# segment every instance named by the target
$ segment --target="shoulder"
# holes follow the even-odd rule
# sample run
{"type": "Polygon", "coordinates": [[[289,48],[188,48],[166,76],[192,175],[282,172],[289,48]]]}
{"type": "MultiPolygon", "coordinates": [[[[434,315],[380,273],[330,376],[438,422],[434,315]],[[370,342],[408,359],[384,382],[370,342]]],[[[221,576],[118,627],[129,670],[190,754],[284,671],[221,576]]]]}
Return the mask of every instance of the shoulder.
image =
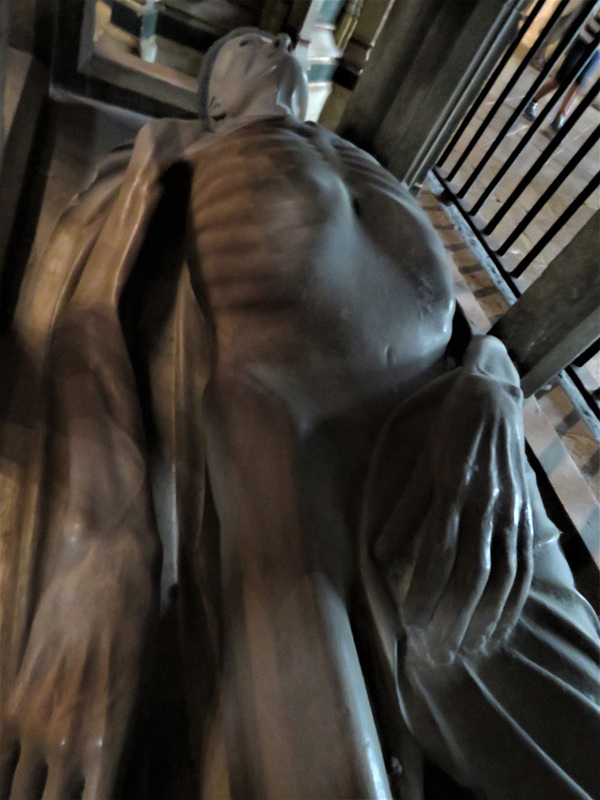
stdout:
{"type": "Polygon", "coordinates": [[[176,162],[187,160],[189,156],[208,136],[199,121],[168,118],[151,120],[141,129],[136,138],[131,165],[132,169],[151,175],[158,176],[176,162]]]}
{"type": "Polygon", "coordinates": [[[379,163],[375,157],[338,135],[314,123],[307,123],[314,131],[313,135],[321,141],[330,151],[334,153],[340,169],[349,188],[356,193],[375,192],[380,195],[386,195],[402,205],[414,206],[415,202],[407,187],[379,163]]]}

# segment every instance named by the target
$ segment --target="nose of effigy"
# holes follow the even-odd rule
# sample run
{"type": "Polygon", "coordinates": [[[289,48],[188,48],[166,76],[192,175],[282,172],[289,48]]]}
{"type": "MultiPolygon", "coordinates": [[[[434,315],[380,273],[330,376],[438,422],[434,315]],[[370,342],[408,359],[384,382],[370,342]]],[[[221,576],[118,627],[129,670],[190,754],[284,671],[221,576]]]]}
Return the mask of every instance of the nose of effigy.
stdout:
{"type": "Polygon", "coordinates": [[[274,46],[278,49],[283,50],[287,52],[292,52],[292,43],[290,37],[286,34],[278,34],[274,40],[274,46]]]}

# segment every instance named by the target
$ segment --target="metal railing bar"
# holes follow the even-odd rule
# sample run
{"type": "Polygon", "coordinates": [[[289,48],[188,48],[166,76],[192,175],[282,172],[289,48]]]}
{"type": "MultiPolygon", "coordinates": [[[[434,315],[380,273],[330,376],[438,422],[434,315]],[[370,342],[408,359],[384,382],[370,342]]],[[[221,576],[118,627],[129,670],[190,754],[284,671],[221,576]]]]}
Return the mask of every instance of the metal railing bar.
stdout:
{"type": "Polygon", "coordinates": [[[487,235],[493,231],[519,197],[550,158],[581,117],[584,112],[593,101],[600,88],[600,78],[599,78],[558,132],[540,154],[518,183],[505,202],[487,224],[483,227],[482,232],[487,235]]]}
{"type": "MultiPolygon", "coordinates": [[[[542,111],[533,122],[498,172],[494,175],[478,199],[471,207],[471,213],[475,216],[507,173],[532,138],[558,102],[567,92],[572,81],[576,79],[586,68],[594,53],[595,48],[600,42],[600,35],[588,55],[585,63],[572,78],[557,89],[542,111]]],[[[491,221],[485,228],[486,233],[492,232],[491,221]]],[[[512,202],[518,198],[517,194],[512,202]]]]}
{"type": "MultiPolygon", "coordinates": [[[[515,109],[496,137],[494,141],[475,168],[463,186],[457,193],[460,198],[465,196],[494,153],[499,142],[503,140],[505,136],[551,71],[563,53],[576,39],[582,23],[588,15],[588,10],[584,10],[571,25],[559,45],[545,64],[544,68],[515,109]]],[[[532,48],[514,73],[513,77],[520,72],[519,78],[531,59],[535,48],[532,48]]],[[[494,105],[493,110],[505,100],[508,93],[506,89],[510,86],[511,91],[516,82],[511,79],[494,105]]],[[[589,10],[593,9],[596,0],[592,0],[589,10]]]]}
{"type": "MultiPolygon", "coordinates": [[[[475,146],[489,123],[496,113],[525,70],[534,55],[535,49],[535,45],[528,52],[513,74],[479,127],[449,174],[447,179],[452,180],[460,169],[475,146]]],[[[561,0],[561,1],[543,29],[540,37],[547,34],[558,19],[562,11],[571,0],[561,0]]],[[[542,72],[548,74],[551,68],[546,69],[548,65],[547,64],[542,72]]],[[[539,37],[537,41],[541,41],[539,37]]]]}
{"type": "Polygon", "coordinates": [[[447,159],[476,113],[483,100],[490,90],[516,50],[521,42],[524,36],[533,23],[538,14],[547,1],[545,0],[538,0],[538,2],[523,24],[518,35],[515,39],[509,46],[474,101],[459,127],[444,150],[436,166],[441,167],[447,159]]]}
{"type": "Polygon", "coordinates": [[[556,234],[585,202],[590,195],[600,186],[600,172],[598,172],[586,187],[573,201],[543,235],[524,258],[521,261],[510,273],[515,278],[520,276],[551,240],[556,234]]]}
{"type": "Polygon", "coordinates": [[[571,364],[563,370],[571,380],[577,389],[581,397],[585,402],[597,419],[600,419],[600,408],[598,404],[594,399],[590,391],[586,388],[581,379],[571,364]]]}
{"type": "Polygon", "coordinates": [[[455,195],[447,178],[436,165],[433,169],[434,174],[444,189],[440,199],[442,203],[446,203],[450,200],[456,206],[463,218],[483,248],[485,252],[499,272],[516,299],[521,296],[521,292],[511,275],[506,269],[502,261],[492,248],[473,218],[464,206],[461,200],[455,195]]]}
{"type": "Polygon", "coordinates": [[[542,194],[501,246],[497,250],[498,255],[504,255],[508,249],[527,227],[576,166],[587,154],[600,138],[600,127],[597,127],[590,135],[580,148],[569,160],[561,171],[542,194]]]}
{"type": "MultiPolygon", "coordinates": [[[[443,174],[437,166],[432,169],[434,174],[444,189],[444,195],[452,201],[494,265],[498,270],[515,297],[519,298],[522,294],[514,279],[514,275],[507,271],[502,261],[490,247],[487,239],[475,224],[473,219],[462,203],[452,191],[447,178],[443,174]]],[[[564,372],[576,387],[579,395],[595,417],[600,420],[600,408],[571,365],[564,369],[564,372]]]]}

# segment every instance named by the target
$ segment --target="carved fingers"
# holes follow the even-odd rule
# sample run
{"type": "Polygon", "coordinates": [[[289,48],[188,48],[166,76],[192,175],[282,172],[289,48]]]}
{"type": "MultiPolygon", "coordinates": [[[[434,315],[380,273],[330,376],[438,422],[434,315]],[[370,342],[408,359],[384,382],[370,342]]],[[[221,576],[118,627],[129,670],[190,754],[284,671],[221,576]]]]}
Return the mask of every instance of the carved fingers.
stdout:
{"type": "Polygon", "coordinates": [[[42,596],[35,615],[22,663],[4,711],[5,740],[0,758],[0,797],[10,800],[57,800],[72,797],[101,800],[112,796],[118,767],[134,704],[144,642],[152,616],[153,592],[150,578],[133,563],[122,563],[120,557],[91,549],[86,557],[66,569],[58,569],[42,596]]]}
{"type": "Polygon", "coordinates": [[[79,798],[83,790],[83,779],[73,775],[64,759],[57,759],[53,761],[48,769],[42,800],[65,800],[65,798],[79,798]]]}
{"type": "Polygon", "coordinates": [[[4,761],[0,775],[0,797],[7,800],[61,800],[72,797],[79,797],[77,790],[83,783],[81,771],[77,766],[73,751],[74,737],[65,731],[61,732],[56,720],[50,719],[51,734],[45,729],[43,717],[39,716],[41,705],[47,712],[52,703],[51,698],[38,695],[33,698],[30,711],[23,708],[23,701],[28,702],[31,695],[26,690],[21,692],[22,698],[17,704],[13,699],[8,710],[11,735],[6,747],[11,755],[4,761]]]}
{"type": "Polygon", "coordinates": [[[410,563],[410,576],[399,596],[399,610],[413,649],[432,663],[450,663],[457,653],[480,653],[501,640],[517,621],[530,588],[533,566],[533,535],[530,505],[526,483],[519,393],[484,376],[470,374],[456,382],[444,403],[431,440],[415,471],[419,481],[412,479],[376,546],[376,555],[387,562],[410,563]]]}
{"type": "Polygon", "coordinates": [[[17,747],[15,759],[16,766],[0,776],[0,797],[10,800],[86,800],[103,800],[113,796],[115,779],[115,755],[100,751],[97,758],[83,765],[79,763],[69,754],[54,754],[46,752],[37,742],[24,739],[21,745],[17,747]]]}
{"type": "Polygon", "coordinates": [[[12,786],[10,790],[10,800],[30,800],[41,797],[45,782],[47,769],[44,761],[40,756],[39,748],[33,743],[25,740],[19,748],[18,759],[12,780],[12,786]]]}
{"type": "Polygon", "coordinates": [[[529,591],[533,569],[533,532],[530,505],[525,483],[524,466],[524,457],[516,445],[510,453],[508,433],[501,429],[496,445],[497,468],[499,491],[491,524],[491,535],[489,551],[491,568],[482,596],[472,616],[463,642],[465,649],[476,652],[495,639],[499,640],[517,621],[529,591]]]}
{"type": "Polygon", "coordinates": [[[36,743],[26,742],[19,749],[16,769],[12,778],[12,787],[9,774],[8,790],[0,796],[16,800],[64,800],[81,797],[84,782],[75,777],[65,758],[52,759],[50,765],[43,752],[36,743]]]}
{"type": "Polygon", "coordinates": [[[61,800],[72,797],[80,797],[84,787],[88,797],[101,798],[110,796],[119,754],[107,739],[107,721],[111,741],[122,737],[122,722],[118,719],[108,719],[111,704],[119,703],[106,679],[108,655],[104,644],[83,648],[73,654],[64,653],[58,666],[54,666],[45,653],[40,653],[33,663],[27,652],[23,670],[7,709],[12,728],[12,746],[18,746],[18,757],[6,765],[6,770],[1,780],[2,796],[14,800],[61,800]],[[99,783],[98,775],[107,774],[111,781],[103,780],[104,794],[94,794],[89,787],[99,783]]]}

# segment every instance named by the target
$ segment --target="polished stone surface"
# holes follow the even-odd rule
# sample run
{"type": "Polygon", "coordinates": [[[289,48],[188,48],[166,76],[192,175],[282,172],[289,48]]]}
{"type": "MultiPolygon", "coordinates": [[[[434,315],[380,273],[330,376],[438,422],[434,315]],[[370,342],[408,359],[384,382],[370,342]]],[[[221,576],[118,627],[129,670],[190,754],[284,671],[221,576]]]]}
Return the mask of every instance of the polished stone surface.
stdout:
{"type": "Polygon", "coordinates": [[[480,336],[447,353],[454,303],[444,252],[426,217],[405,189],[367,155],[326,131],[295,120],[303,88],[285,39],[243,35],[227,43],[216,58],[207,96],[211,132],[198,141],[198,124],[156,119],[142,130],[132,153],[112,154],[88,189],[66,210],[44,254],[26,274],[9,342],[14,364],[32,364],[33,381],[22,368],[6,394],[3,440],[5,507],[15,520],[21,505],[27,512],[19,538],[2,536],[4,574],[15,587],[2,611],[15,647],[2,649],[9,745],[20,746],[15,765],[2,758],[2,778],[16,797],[29,794],[49,764],[47,793],[66,794],[82,779],[91,798],[111,795],[139,684],[151,676],[144,650],[158,614],[157,528],[170,503],[179,524],[187,694],[193,752],[203,761],[204,794],[239,797],[390,797],[395,757],[419,798],[418,746],[460,782],[495,800],[530,796],[531,786],[553,796],[593,781],[591,760],[571,748],[574,730],[591,742],[596,716],[589,714],[597,622],[574,586],[524,456],[519,377],[499,340],[480,336]],[[190,274],[178,270],[186,252],[190,274]],[[206,460],[212,504],[204,482],[206,460]]]}

